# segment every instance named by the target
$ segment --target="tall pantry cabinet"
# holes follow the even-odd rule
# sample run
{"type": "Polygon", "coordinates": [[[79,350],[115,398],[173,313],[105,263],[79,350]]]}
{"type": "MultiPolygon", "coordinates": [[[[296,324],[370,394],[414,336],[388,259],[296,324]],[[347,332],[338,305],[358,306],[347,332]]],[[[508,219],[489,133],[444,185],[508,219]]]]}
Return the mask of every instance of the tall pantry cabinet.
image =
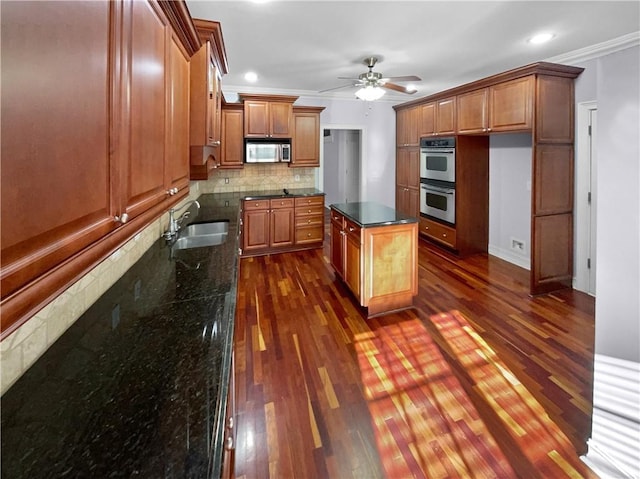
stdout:
{"type": "Polygon", "coordinates": [[[189,59],[199,46],[198,38],[188,33],[191,20],[182,2],[121,1],[39,2],[1,2],[2,59],[1,232],[1,296],[2,338],[11,332],[157,216],[188,193],[189,152],[188,147],[188,105],[189,59]]]}

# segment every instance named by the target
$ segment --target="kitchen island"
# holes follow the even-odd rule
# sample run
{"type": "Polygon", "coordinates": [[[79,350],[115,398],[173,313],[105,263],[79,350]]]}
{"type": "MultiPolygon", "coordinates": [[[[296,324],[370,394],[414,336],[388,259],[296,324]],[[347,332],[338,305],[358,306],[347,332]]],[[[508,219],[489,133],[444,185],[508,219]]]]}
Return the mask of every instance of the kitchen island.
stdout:
{"type": "Polygon", "coordinates": [[[360,304],[365,308],[369,317],[375,316],[411,307],[418,288],[417,258],[418,238],[418,219],[404,215],[392,208],[373,202],[358,202],[331,205],[331,263],[338,276],[343,279],[360,304]]]}

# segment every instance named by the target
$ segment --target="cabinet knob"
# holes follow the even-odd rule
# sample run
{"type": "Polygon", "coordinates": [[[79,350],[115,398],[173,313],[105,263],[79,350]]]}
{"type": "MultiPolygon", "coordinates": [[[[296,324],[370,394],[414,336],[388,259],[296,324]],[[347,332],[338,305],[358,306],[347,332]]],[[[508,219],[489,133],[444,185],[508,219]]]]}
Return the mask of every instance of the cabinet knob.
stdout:
{"type": "Polygon", "coordinates": [[[127,213],[125,213],[120,216],[114,216],[114,221],[119,223],[122,224],[126,223],[128,221],[129,217],[127,213]]]}
{"type": "Polygon", "coordinates": [[[233,438],[232,436],[228,436],[225,442],[225,449],[228,451],[230,451],[234,449],[234,443],[233,438]]]}
{"type": "Polygon", "coordinates": [[[313,211],[310,209],[309,208],[308,213],[311,213],[313,211]]]}
{"type": "Polygon", "coordinates": [[[427,226],[425,226],[425,230],[429,230],[429,227],[427,226]]]}
{"type": "Polygon", "coordinates": [[[308,232],[307,237],[311,237],[311,233],[309,233],[308,232]]]}
{"type": "Polygon", "coordinates": [[[353,232],[354,230],[354,228],[353,227],[349,227],[349,232],[353,232]]]}
{"type": "Polygon", "coordinates": [[[446,235],[448,234],[444,233],[441,235],[446,238],[448,236],[446,235]]]}
{"type": "Polygon", "coordinates": [[[311,223],[311,219],[309,219],[308,222],[309,225],[311,223]]]}

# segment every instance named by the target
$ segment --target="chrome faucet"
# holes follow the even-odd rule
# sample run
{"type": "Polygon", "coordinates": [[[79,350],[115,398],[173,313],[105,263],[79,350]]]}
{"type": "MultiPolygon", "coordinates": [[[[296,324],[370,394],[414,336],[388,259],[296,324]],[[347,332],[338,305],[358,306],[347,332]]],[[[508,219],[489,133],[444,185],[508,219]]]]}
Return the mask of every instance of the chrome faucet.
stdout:
{"type": "Polygon", "coordinates": [[[174,239],[180,229],[182,222],[190,216],[190,211],[187,211],[181,215],[178,219],[175,218],[175,214],[180,211],[194,204],[196,205],[199,210],[200,205],[197,200],[193,200],[188,202],[184,205],[178,208],[171,208],[169,211],[169,221],[168,230],[162,236],[167,240],[174,239]]]}

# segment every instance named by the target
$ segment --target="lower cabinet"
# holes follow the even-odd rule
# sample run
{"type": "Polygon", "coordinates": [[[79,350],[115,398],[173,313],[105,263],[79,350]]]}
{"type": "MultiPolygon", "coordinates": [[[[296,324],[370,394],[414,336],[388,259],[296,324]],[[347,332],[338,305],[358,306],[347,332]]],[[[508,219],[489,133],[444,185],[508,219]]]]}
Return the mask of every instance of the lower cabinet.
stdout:
{"type": "Polygon", "coordinates": [[[453,249],[456,249],[456,229],[449,227],[428,219],[422,217],[419,219],[420,227],[420,233],[428,237],[453,249]]]}
{"type": "Polygon", "coordinates": [[[258,200],[244,200],[242,216],[242,256],[248,256],[288,251],[322,246],[324,238],[324,195],[319,195],[312,196],[262,199],[258,200]]]}

